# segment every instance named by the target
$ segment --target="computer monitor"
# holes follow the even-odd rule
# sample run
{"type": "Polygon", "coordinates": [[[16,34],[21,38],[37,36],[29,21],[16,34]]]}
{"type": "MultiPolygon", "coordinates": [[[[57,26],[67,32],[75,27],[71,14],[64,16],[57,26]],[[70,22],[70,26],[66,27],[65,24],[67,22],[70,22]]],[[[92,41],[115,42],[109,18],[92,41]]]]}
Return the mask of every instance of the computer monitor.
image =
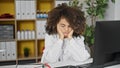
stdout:
{"type": "Polygon", "coordinates": [[[93,59],[93,65],[104,65],[115,64],[116,62],[119,63],[120,61],[120,21],[98,21],[96,22],[95,31],[95,42],[94,46],[93,50],[94,48],[93,59]]]}

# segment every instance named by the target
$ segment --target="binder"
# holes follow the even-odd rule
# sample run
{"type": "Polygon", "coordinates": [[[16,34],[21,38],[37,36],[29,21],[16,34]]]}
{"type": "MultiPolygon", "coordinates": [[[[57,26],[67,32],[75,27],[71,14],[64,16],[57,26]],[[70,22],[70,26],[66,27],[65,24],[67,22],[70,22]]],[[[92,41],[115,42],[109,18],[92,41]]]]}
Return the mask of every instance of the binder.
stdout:
{"type": "Polygon", "coordinates": [[[11,60],[15,60],[16,58],[16,42],[15,41],[11,41],[10,44],[11,56],[11,60]]]}
{"type": "Polygon", "coordinates": [[[42,21],[37,21],[36,24],[36,29],[37,35],[37,39],[44,39],[44,36],[46,31],[45,30],[46,20],[40,20],[42,21]]]}
{"type": "Polygon", "coordinates": [[[42,31],[41,27],[41,23],[40,25],[41,21],[36,21],[36,29],[37,35],[37,39],[40,39],[41,37],[41,29],[42,31]]]}
{"type": "Polygon", "coordinates": [[[26,15],[26,19],[31,19],[31,13],[30,15],[31,11],[31,6],[30,2],[31,4],[30,0],[26,0],[25,3],[26,1],[26,8],[25,6],[26,10],[26,13],[25,11],[26,15]]]}
{"type": "MultiPolygon", "coordinates": [[[[2,59],[2,52],[0,52],[0,62],[2,59]]],[[[1,46],[2,46],[0,41],[0,50],[2,50],[1,46]]]]}
{"type": "Polygon", "coordinates": [[[5,60],[11,60],[11,50],[13,50],[9,48],[11,48],[11,46],[10,42],[6,42],[6,55],[7,59],[5,60]]]}
{"type": "Polygon", "coordinates": [[[31,19],[36,19],[36,5],[34,4],[36,4],[35,0],[30,0],[31,4],[30,2],[31,7],[30,5],[31,9],[31,14],[30,12],[31,15],[31,17],[30,15],[31,19]]]}
{"type": "Polygon", "coordinates": [[[42,31],[41,38],[44,39],[45,39],[45,33],[46,31],[45,30],[46,20],[43,20],[41,23],[42,31]]]}
{"type": "Polygon", "coordinates": [[[15,60],[16,58],[16,42],[14,41],[8,41],[10,42],[6,42],[6,60],[15,60]]]}
{"type": "Polygon", "coordinates": [[[21,0],[21,12],[22,16],[21,14],[21,19],[26,19],[26,2],[25,1],[27,0],[21,0]]]}
{"type": "Polygon", "coordinates": [[[4,52],[1,52],[0,62],[1,61],[2,61],[6,60],[6,44],[5,42],[0,42],[0,48],[3,50],[5,50],[4,52]]]}
{"type": "Polygon", "coordinates": [[[15,1],[16,3],[15,2],[16,9],[16,19],[21,19],[21,0],[17,0],[15,1]]]}

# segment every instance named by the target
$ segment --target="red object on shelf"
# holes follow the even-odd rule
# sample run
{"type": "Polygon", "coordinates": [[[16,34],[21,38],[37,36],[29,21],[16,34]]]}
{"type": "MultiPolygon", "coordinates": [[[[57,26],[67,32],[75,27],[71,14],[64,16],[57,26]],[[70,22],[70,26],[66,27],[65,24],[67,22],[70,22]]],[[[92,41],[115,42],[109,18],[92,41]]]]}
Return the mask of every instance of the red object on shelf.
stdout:
{"type": "Polygon", "coordinates": [[[8,18],[6,19],[10,18],[14,18],[14,16],[8,13],[6,13],[1,15],[0,14],[0,18],[8,18]]]}

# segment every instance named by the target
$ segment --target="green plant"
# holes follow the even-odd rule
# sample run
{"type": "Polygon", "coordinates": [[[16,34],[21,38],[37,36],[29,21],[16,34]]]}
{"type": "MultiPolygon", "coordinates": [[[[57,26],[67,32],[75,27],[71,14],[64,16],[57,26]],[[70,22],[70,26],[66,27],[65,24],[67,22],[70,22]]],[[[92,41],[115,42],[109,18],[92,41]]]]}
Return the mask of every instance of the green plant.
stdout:
{"type": "Polygon", "coordinates": [[[29,56],[29,51],[31,50],[27,47],[25,47],[24,50],[24,56],[27,57],[29,56]]]}
{"type": "Polygon", "coordinates": [[[110,0],[114,3],[115,3],[115,0],[110,0]]]}
{"type": "MultiPolygon", "coordinates": [[[[84,34],[85,39],[85,43],[89,45],[89,46],[94,45],[94,36],[95,26],[94,25],[98,17],[100,19],[104,18],[104,14],[108,5],[108,2],[109,0],[85,0],[85,2],[87,5],[86,9],[87,17],[90,17],[91,21],[91,25],[89,27],[86,23],[86,28],[84,34]]],[[[114,4],[115,2],[115,0],[111,0],[114,4]]]]}
{"type": "Polygon", "coordinates": [[[91,20],[91,24],[94,25],[95,22],[97,17],[100,18],[104,18],[104,14],[108,5],[108,1],[110,0],[86,0],[85,3],[87,4],[86,11],[88,15],[89,18],[90,16],[91,20]]]}
{"type": "Polygon", "coordinates": [[[94,26],[88,26],[86,23],[86,27],[83,35],[84,35],[85,40],[85,44],[88,44],[88,46],[92,46],[94,43],[94,26]]]}
{"type": "Polygon", "coordinates": [[[83,5],[81,2],[81,5],[79,0],[73,0],[69,1],[69,4],[68,5],[72,7],[77,8],[81,10],[83,5]]]}

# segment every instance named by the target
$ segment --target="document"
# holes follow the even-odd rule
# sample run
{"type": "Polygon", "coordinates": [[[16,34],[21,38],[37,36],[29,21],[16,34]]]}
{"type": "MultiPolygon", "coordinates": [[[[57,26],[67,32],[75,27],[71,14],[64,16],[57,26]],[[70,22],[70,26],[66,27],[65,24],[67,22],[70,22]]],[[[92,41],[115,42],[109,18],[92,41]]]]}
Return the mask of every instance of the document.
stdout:
{"type": "Polygon", "coordinates": [[[6,65],[4,66],[0,66],[0,68],[16,68],[16,65],[6,65]]]}
{"type": "Polygon", "coordinates": [[[17,67],[15,68],[43,68],[42,65],[17,65],[17,67]]]}

